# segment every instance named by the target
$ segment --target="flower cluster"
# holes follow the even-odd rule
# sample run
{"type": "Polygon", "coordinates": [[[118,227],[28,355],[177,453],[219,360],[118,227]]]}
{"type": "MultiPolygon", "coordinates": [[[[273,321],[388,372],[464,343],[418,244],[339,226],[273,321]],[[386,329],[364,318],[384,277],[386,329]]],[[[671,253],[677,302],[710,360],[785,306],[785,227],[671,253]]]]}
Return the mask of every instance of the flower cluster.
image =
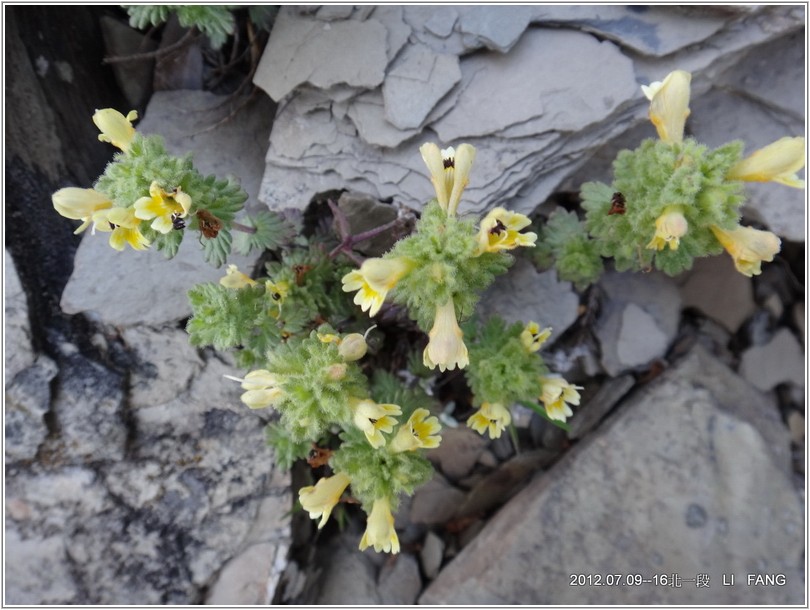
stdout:
{"type": "MultiPolygon", "coordinates": [[[[92,120],[100,131],[99,140],[111,144],[120,150],[92,188],[66,187],[52,195],[54,209],[65,218],[82,221],[75,233],[84,232],[91,224],[93,235],[97,231],[110,232],[109,243],[116,250],[123,250],[127,245],[136,250],[144,250],[153,245],[170,257],[176,254],[186,229],[199,231],[207,259],[217,265],[224,263],[231,246],[230,232],[235,214],[241,210],[247,195],[235,182],[200,176],[188,157],[178,158],[168,154],[159,135],[143,136],[131,124],[137,117],[135,110],[125,115],[114,109],[107,108],[95,111],[92,120]]],[[[265,234],[254,236],[252,243],[255,247],[266,247],[265,234]]]]}
{"type": "Polygon", "coordinates": [[[578,390],[583,388],[568,383],[561,377],[550,374],[539,352],[551,335],[551,327],[541,328],[539,324],[533,321],[523,325],[519,323],[508,325],[500,318],[492,317],[479,329],[470,329],[472,338],[470,347],[471,361],[466,375],[474,395],[474,403],[479,405],[477,411],[467,419],[467,425],[481,434],[489,433],[490,438],[498,438],[512,420],[509,406],[520,402],[541,410],[550,419],[564,423],[573,413],[569,405],[578,405],[580,401],[578,390]]]}
{"type": "Polygon", "coordinates": [[[803,137],[785,137],[742,159],[742,142],[735,141],[712,150],[685,135],[685,123],[689,113],[691,74],[682,70],[675,70],[662,81],[641,87],[649,102],[649,115],[659,138],[646,140],[634,151],[621,151],[614,163],[614,183],[610,186],[600,183],[587,183],[581,188],[587,228],[597,244],[601,255],[614,258],[617,270],[658,268],[673,275],[691,267],[693,258],[726,252],[731,256],[738,271],[749,277],[761,273],[761,264],[772,260],[781,248],[780,239],[773,233],[741,225],[739,208],[743,201],[743,182],[776,182],[795,188],[804,188],[804,182],[796,174],[805,166],[805,141],[803,137]]]}
{"type": "Polygon", "coordinates": [[[343,280],[343,291],[357,292],[353,301],[371,316],[377,315],[388,298],[409,308],[411,315],[428,335],[429,341],[423,352],[423,365],[442,371],[465,368],[470,362],[459,321],[472,313],[480,291],[511,264],[512,259],[507,252],[521,246],[533,246],[537,237],[535,233],[521,232],[531,224],[526,216],[499,207],[492,210],[475,226],[474,222],[458,218],[457,213],[463,192],[467,186],[476,151],[470,143],[441,150],[436,144],[426,143],[420,149],[436,193],[436,198],[426,206],[415,233],[397,243],[393,249],[381,258],[367,259],[358,269],[347,274],[343,280]]]}
{"type": "MultiPolygon", "coordinates": [[[[436,448],[441,442],[439,420],[424,408],[415,408],[405,416],[401,405],[379,402],[373,398],[358,362],[367,352],[366,338],[358,333],[340,335],[327,326],[322,326],[305,339],[291,340],[269,358],[267,368],[252,370],[243,378],[225,376],[242,384],[241,401],[251,409],[272,408],[280,413],[282,426],[291,441],[306,447],[306,443],[318,443],[335,424],[343,429],[348,438],[335,453],[331,461],[335,474],[299,491],[301,506],[323,527],[349,484],[369,513],[367,530],[360,544],[361,550],[372,545],[377,551],[398,552],[399,546],[391,511],[401,493],[410,493],[430,476],[431,467],[418,450],[436,448]]],[[[257,283],[232,266],[223,281],[238,285],[238,291],[257,283]]]]}

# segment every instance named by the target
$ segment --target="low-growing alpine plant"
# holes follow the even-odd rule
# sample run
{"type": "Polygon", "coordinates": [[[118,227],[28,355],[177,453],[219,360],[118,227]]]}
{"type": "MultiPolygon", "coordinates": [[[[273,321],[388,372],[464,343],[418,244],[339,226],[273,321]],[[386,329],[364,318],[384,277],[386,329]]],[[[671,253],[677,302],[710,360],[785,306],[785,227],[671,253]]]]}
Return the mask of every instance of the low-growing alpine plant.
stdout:
{"type": "Polygon", "coordinates": [[[691,268],[694,258],[720,254],[724,250],[731,256],[738,271],[749,277],[761,273],[761,263],[771,261],[781,248],[780,239],[771,232],[741,225],[740,207],[745,200],[745,182],[777,182],[793,188],[805,188],[796,173],[805,166],[805,141],[803,137],[785,137],[743,158],[744,142],[736,140],[712,149],[683,134],[689,113],[691,73],[676,69],[662,81],[641,88],[650,101],[649,116],[658,133],[658,139],[645,139],[636,150],[621,150],[613,164],[614,183],[589,182],[582,185],[581,196],[586,219],[582,222],[563,211],[552,214],[542,232],[540,252],[545,261],[553,260],[561,277],[575,282],[582,287],[596,280],[602,272],[600,257],[612,258],[617,270],[648,270],[655,268],[673,276],[691,268]]]}
{"type": "Polygon", "coordinates": [[[695,257],[729,251],[741,273],[753,275],[780,250],[776,235],[739,224],[744,181],[774,181],[803,188],[795,174],[804,164],[803,138],[786,138],[744,159],[740,141],[712,150],[683,135],[688,110],[690,74],[677,71],[644,89],[659,139],[646,140],[634,151],[622,151],[614,162],[614,184],[588,183],[582,186],[583,221],[573,212],[555,212],[546,225],[532,232],[530,218],[497,206],[480,219],[457,212],[473,168],[476,151],[470,143],[443,149],[429,142],[419,148],[437,196],[426,204],[413,231],[379,257],[363,260],[316,233],[305,238],[281,215],[267,211],[247,218],[242,208],[247,196],[235,181],[199,174],[190,156],[169,156],[159,135],[142,135],[131,125],[138,115],[104,108],[93,115],[102,140],[120,149],[92,188],[67,187],[53,194],[53,206],[62,216],[82,222],[76,230],[109,233],[109,243],[115,250],[157,248],[172,258],[188,230],[196,234],[207,260],[218,267],[226,263],[232,248],[268,252],[260,273],[228,265],[218,283],[199,284],[188,292],[193,314],[186,327],[193,345],[233,350],[242,370],[222,381],[242,385],[241,402],[250,409],[270,409],[279,415],[265,430],[279,467],[289,468],[300,459],[329,471],[297,494],[301,508],[323,528],[337,505],[344,500],[361,504],[368,520],[359,548],[395,553],[401,550],[393,516],[401,499],[431,478],[434,468],[424,455],[441,444],[440,403],[419,385],[403,382],[398,370],[372,348],[372,334],[379,340],[414,322],[423,333],[416,367],[435,376],[448,370],[466,376],[472,412],[463,413],[468,427],[495,440],[512,426],[512,406],[525,405],[563,428],[581,399],[578,387],[551,371],[540,353],[553,331],[537,321],[508,323],[496,315],[482,321],[474,313],[481,293],[512,265],[517,248],[536,248],[535,261],[556,264],[559,275],[583,288],[597,279],[608,256],[619,270],[657,268],[673,275],[689,267],[695,257]],[[370,318],[385,318],[378,329],[370,318]]]}

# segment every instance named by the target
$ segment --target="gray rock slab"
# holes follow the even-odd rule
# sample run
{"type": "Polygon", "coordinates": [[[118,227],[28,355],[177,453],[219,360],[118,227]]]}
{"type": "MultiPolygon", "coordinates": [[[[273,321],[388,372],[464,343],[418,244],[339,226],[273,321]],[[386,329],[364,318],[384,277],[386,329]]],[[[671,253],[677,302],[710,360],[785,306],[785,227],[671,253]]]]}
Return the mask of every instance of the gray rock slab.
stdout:
{"type": "MultiPolygon", "coordinates": [[[[86,313],[106,324],[124,326],[143,324],[158,326],[188,317],[192,313],[185,293],[196,284],[208,281],[218,282],[225,270],[214,268],[204,261],[201,247],[190,233],[185,238],[176,257],[169,261],[157,250],[137,252],[128,248],[120,253],[109,247],[106,234],[90,235],[87,231],[76,254],[73,273],[62,295],[61,307],[68,314],[86,313]]],[[[209,128],[227,116],[227,111],[211,109],[222,102],[222,97],[199,91],[168,91],[156,93],[151,99],[143,120],[135,127],[147,134],[158,133],[164,136],[169,153],[180,155],[193,151],[195,167],[204,175],[237,176],[250,198],[245,206],[254,209],[263,170],[263,162],[272,116],[272,104],[265,98],[247,107],[211,130],[209,128]]],[[[233,254],[229,261],[245,271],[251,268],[256,258],[255,254],[248,257],[233,254]]]]}
{"type": "MultiPolygon", "coordinates": [[[[91,235],[87,234],[76,253],[73,273],[62,295],[60,304],[63,311],[69,314],[83,313],[105,324],[117,326],[134,326],[140,324],[155,326],[174,323],[192,315],[186,294],[195,284],[206,282],[218,282],[225,274],[224,269],[214,268],[204,260],[201,246],[193,239],[184,239],[176,256],[169,261],[156,249],[139,252],[129,249],[119,252],[111,249],[104,234],[91,235]]],[[[244,271],[250,269],[253,259],[236,255],[228,260],[244,271]]]]}
{"type": "Polygon", "coordinates": [[[609,375],[615,376],[626,370],[645,365],[657,358],[664,356],[677,331],[679,321],[681,301],[677,286],[672,279],[660,273],[624,273],[610,272],[603,275],[599,283],[606,295],[594,330],[602,348],[602,364],[609,375]]]}
{"type": "Polygon", "coordinates": [[[6,249],[4,255],[4,345],[4,360],[6,385],[10,382],[16,374],[34,363],[35,357],[31,343],[31,331],[28,310],[27,299],[15,267],[13,259],[6,249]]]}
{"type": "Polygon", "coordinates": [[[574,291],[570,282],[559,281],[554,270],[538,272],[532,263],[522,257],[518,257],[513,265],[505,275],[499,277],[484,294],[479,305],[478,313],[484,319],[498,314],[509,323],[535,321],[542,327],[550,326],[553,330],[549,346],[576,320],[578,314],[579,298],[574,291]]]}
{"type": "Polygon", "coordinates": [[[106,368],[77,353],[61,361],[60,382],[53,396],[52,407],[60,433],[58,442],[63,446],[65,455],[74,460],[97,462],[109,460],[116,461],[124,457],[126,449],[127,431],[124,419],[125,399],[122,375],[106,368]]]}
{"type": "Polygon", "coordinates": [[[803,350],[797,339],[788,328],[780,328],[769,342],[763,345],[750,347],[742,354],[739,371],[740,375],[755,387],[762,391],[767,391],[772,389],[780,383],[793,383],[799,386],[804,386],[805,367],[803,350]]]}
{"type": "Polygon", "coordinates": [[[422,45],[411,45],[406,47],[388,69],[382,88],[382,93],[385,106],[385,116],[390,123],[402,130],[419,128],[437,103],[461,78],[458,56],[452,55],[441,55],[422,45]]]}
{"type": "MultiPolygon", "coordinates": [[[[747,90],[726,89],[713,91],[693,101],[689,124],[698,140],[711,146],[718,146],[732,140],[739,139],[745,143],[744,157],[784,136],[798,136],[804,133],[804,114],[795,115],[790,112],[775,112],[770,102],[763,102],[750,98],[747,90]]],[[[802,242],[804,238],[805,200],[804,191],[775,183],[745,183],[746,200],[742,210],[747,217],[763,223],[775,233],[790,240],[802,242]]]]}
{"type": "MultiPolygon", "coordinates": [[[[127,22],[107,16],[102,16],[99,21],[106,50],[108,56],[128,56],[133,54],[153,52],[157,47],[157,42],[147,37],[141,32],[129,26],[127,22]]],[[[138,61],[118,62],[111,64],[116,81],[132,107],[138,107],[146,101],[151,89],[154,60],[150,61],[138,61]]]]}
{"type": "Polygon", "coordinates": [[[168,403],[186,390],[192,379],[203,367],[203,362],[196,349],[189,344],[188,334],[184,330],[168,328],[157,330],[146,327],[126,327],[121,334],[126,345],[134,354],[137,361],[130,370],[129,387],[129,405],[134,408],[139,408],[168,403]]]}
{"type": "Polygon", "coordinates": [[[320,589],[315,603],[329,605],[349,605],[353,606],[370,605],[376,605],[382,603],[376,579],[376,569],[366,554],[374,551],[358,552],[356,543],[351,545],[347,544],[328,551],[328,563],[320,582],[320,589]],[[351,582],[351,586],[346,585],[351,582]]]}
{"type": "Polygon", "coordinates": [[[454,109],[431,126],[443,142],[453,142],[495,133],[514,125],[534,119],[533,130],[537,135],[550,130],[567,131],[579,129],[603,119],[623,104],[638,97],[638,89],[631,61],[610,42],[601,43],[589,35],[573,31],[539,29],[528,31],[508,54],[484,53],[466,57],[461,63],[462,80],[459,86],[464,92],[454,109]],[[600,82],[599,91],[595,96],[592,82],[600,82]],[[588,59],[596,56],[601,59],[598,63],[588,59]],[[559,69],[560,65],[566,65],[564,72],[559,69]]]}
{"type": "Polygon", "coordinates": [[[78,586],[72,576],[65,549],[65,542],[60,535],[43,538],[23,538],[14,526],[6,526],[4,543],[6,556],[4,603],[16,605],[65,604],[75,603],[79,595],[78,586]]]}
{"type": "Polygon", "coordinates": [[[445,543],[438,535],[430,530],[425,537],[423,545],[420,551],[420,559],[423,571],[427,579],[432,580],[438,575],[444,555],[445,543]]]}
{"type": "Polygon", "coordinates": [[[488,443],[486,438],[466,426],[460,426],[455,428],[443,427],[441,434],[442,439],[439,446],[427,453],[428,459],[447,477],[453,480],[460,480],[470,473],[480,456],[484,451],[488,443]]]}
{"type": "MultiPolygon", "coordinates": [[[[357,97],[348,108],[347,113],[357,130],[358,135],[368,144],[388,148],[395,148],[408,139],[419,133],[419,129],[414,128],[408,129],[395,127],[388,119],[386,115],[386,104],[384,98],[384,94],[377,90],[364,93],[357,97]]],[[[408,98],[401,98],[405,103],[409,102],[408,98]]]]}
{"type": "Polygon", "coordinates": [[[372,88],[382,84],[388,62],[387,30],[381,22],[371,18],[361,22],[352,20],[335,21],[328,24],[296,13],[289,7],[282,7],[276,18],[273,31],[252,81],[274,100],[279,101],[301,84],[308,83],[324,89],[342,83],[365,88],[372,88]]]}
{"type": "Polygon", "coordinates": [[[48,429],[44,417],[51,407],[51,381],[58,373],[57,365],[47,356],[39,355],[31,365],[19,372],[6,384],[4,409],[5,453],[7,461],[34,459],[41,445],[48,435],[48,429]]]}
{"type": "Polygon", "coordinates": [[[632,375],[624,375],[607,379],[595,392],[591,392],[592,384],[581,392],[581,406],[577,409],[572,418],[568,420],[569,430],[567,434],[568,438],[574,440],[582,438],[597,426],[602,419],[627,393],[636,384],[632,375]]]}
{"type": "Polygon", "coordinates": [[[683,308],[693,307],[721,324],[732,333],[736,332],[745,320],[755,313],[756,307],[751,279],[739,273],[735,268],[730,256],[724,254],[696,259],[692,269],[679,276],[676,280],[680,285],[683,308]]]}
{"type": "Polygon", "coordinates": [[[413,496],[410,508],[410,522],[429,525],[442,524],[452,518],[459,505],[464,501],[465,493],[454,487],[443,477],[438,473],[434,473],[433,478],[416,490],[413,496]]]}
{"type": "Polygon", "coordinates": [[[385,563],[381,569],[378,578],[378,588],[382,604],[389,605],[414,605],[422,589],[422,585],[418,563],[415,557],[407,553],[400,553],[390,562],[385,563]]]}
{"type": "Polygon", "coordinates": [[[278,550],[278,545],[273,543],[259,543],[251,545],[241,553],[230,560],[222,569],[206,598],[206,604],[218,606],[225,605],[268,605],[272,603],[272,593],[275,587],[269,590],[268,584],[272,576],[275,565],[274,559],[278,550]]]}
{"type": "MultiPolygon", "coordinates": [[[[625,402],[604,426],[577,445],[551,471],[538,477],[488,523],[480,534],[446,567],[418,600],[424,604],[801,604],[803,599],[803,506],[785,467],[771,459],[773,440],[762,434],[761,418],[764,411],[778,420],[776,407],[730,371],[698,350],[625,402]],[[699,588],[685,581],[681,589],[654,585],[571,586],[571,574],[639,574],[651,580],[655,574],[678,574],[682,579],[708,574],[710,588],[699,588]],[[784,587],[757,587],[741,585],[746,573],[785,573],[784,587]],[[721,586],[723,574],[736,576],[737,587],[721,586]],[[730,402],[726,387],[735,386],[739,400],[730,402]]],[[[787,431],[783,425],[778,442],[781,449],[788,447],[787,431]]]]}

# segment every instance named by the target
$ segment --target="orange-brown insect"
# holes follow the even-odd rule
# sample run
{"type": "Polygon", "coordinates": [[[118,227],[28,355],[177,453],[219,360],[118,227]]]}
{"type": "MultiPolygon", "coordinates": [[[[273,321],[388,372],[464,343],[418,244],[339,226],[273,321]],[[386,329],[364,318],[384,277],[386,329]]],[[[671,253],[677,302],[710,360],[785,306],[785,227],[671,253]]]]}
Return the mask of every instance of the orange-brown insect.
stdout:
{"type": "Polygon", "coordinates": [[[312,469],[326,465],[331,457],[333,451],[329,449],[320,447],[316,444],[314,442],[307,458],[307,462],[312,469]]]}
{"type": "Polygon", "coordinates": [[[621,192],[616,192],[612,194],[611,203],[611,207],[609,211],[608,210],[608,215],[618,214],[621,215],[625,214],[626,210],[626,200],[624,196],[621,192]]]}
{"type": "Polygon", "coordinates": [[[292,267],[295,274],[295,281],[297,286],[303,285],[305,274],[314,268],[310,265],[297,264],[292,267]]]}
{"type": "Polygon", "coordinates": [[[216,238],[222,227],[222,223],[216,216],[205,210],[199,210],[196,214],[198,221],[200,232],[207,238],[211,239],[216,238]]]}

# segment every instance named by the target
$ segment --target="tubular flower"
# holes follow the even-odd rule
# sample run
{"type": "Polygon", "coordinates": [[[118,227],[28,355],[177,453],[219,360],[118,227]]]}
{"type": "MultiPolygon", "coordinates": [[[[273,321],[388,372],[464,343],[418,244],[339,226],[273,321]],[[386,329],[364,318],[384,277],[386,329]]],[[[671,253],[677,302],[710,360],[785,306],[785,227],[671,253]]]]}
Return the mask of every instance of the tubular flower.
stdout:
{"type": "Polygon", "coordinates": [[[406,423],[400,427],[390,446],[391,452],[396,453],[415,450],[421,448],[434,448],[439,446],[441,438],[437,433],[442,429],[437,417],[431,416],[427,409],[421,408],[415,410],[406,423]]]}
{"type": "Polygon", "coordinates": [[[150,241],[141,234],[139,227],[141,221],[137,219],[133,208],[126,208],[117,207],[99,210],[93,214],[94,230],[105,232],[112,232],[109,239],[109,243],[115,250],[122,251],[128,243],[134,250],[144,250],[150,245],[150,241]]]}
{"type": "Polygon", "coordinates": [[[332,510],[351,481],[348,475],[339,472],[330,477],[320,479],[315,486],[302,487],[299,491],[299,500],[303,509],[309,513],[311,519],[321,518],[317,529],[323,528],[329,517],[332,510]]]}
{"type": "Polygon", "coordinates": [[[580,395],[578,391],[584,388],[571,384],[561,377],[545,377],[541,380],[542,384],[542,393],[540,399],[544,404],[547,414],[550,419],[564,422],[566,418],[572,416],[573,412],[568,403],[575,405],[579,405],[580,401],[580,395]]]}
{"type": "Polygon", "coordinates": [[[534,352],[538,351],[551,335],[552,331],[552,327],[547,327],[541,330],[538,323],[532,321],[527,324],[525,329],[521,332],[520,339],[525,348],[530,352],[534,352]]]}
{"type": "Polygon", "coordinates": [[[232,380],[241,382],[243,389],[248,390],[240,396],[240,400],[252,409],[258,409],[276,406],[280,400],[284,396],[284,392],[277,386],[278,380],[276,376],[264,369],[260,369],[249,372],[243,379],[227,375],[225,377],[232,380]]]}
{"type": "Polygon", "coordinates": [[[111,208],[112,203],[107,196],[93,189],[86,189],[74,187],[67,187],[59,190],[52,195],[52,202],[55,210],[64,217],[76,220],[82,220],[82,224],[75,230],[74,235],[83,232],[90,224],[95,212],[111,208]]]}
{"type": "Polygon", "coordinates": [[[420,148],[420,152],[431,176],[439,205],[449,215],[455,215],[463,191],[469,182],[469,173],[475,158],[476,150],[471,144],[461,144],[457,150],[452,147],[440,150],[435,143],[425,143],[420,148]]]}
{"type": "Polygon", "coordinates": [[[429,335],[430,340],[423,353],[423,362],[425,366],[432,369],[438,366],[443,373],[446,369],[453,370],[457,365],[460,370],[469,364],[468,350],[463,340],[463,334],[456,319],[454,302],[451,298],[443,305],[437,307],[434,323],[429,335]]]}
{"type": "Polygon", "coordinates": [[[667,75],[663,82],[654,82],[647,86],[642,86],[642,91],[651,102],[649,112],[650,119],[656,128],[660,139],[665,142],[674,143],[682,143],[685,123],[690,112],[689,108],[691,73],[681,70],[676,70],[667,75]]]}
{"type": "Polygon", "coordinates": [[[386,259],[382,258],[373,258],[365,260],[359,269],[346,274],[342,280],[344,292],[359,291],[354,299],[354,303],[360,306],[363,311],[369,311],[369,315],[373,317],[380,309],[389,291],[394,288],[401,278],[407,274],[413,267],[413,263],[407,259],[403,258],[386,259]]]}
{"type": "Polygon", "coordinates": [[[784,137],[769,145],[756,151],[732,167],[727,175],[729,179],[746,181],[763,182],[773,181],[795,188],[804,188],[806,182],[798,178],[796,173],[805,166],[806,153],[805,148],[805,137],[784,137]]]}
{"type": "Polygon", "coordinates": [[[191,206],[191,197],[178,187],[171,192],[164,191],[157,182],[153,181],[149,188],[150,195],[139,199],[134,203],[135,215],[138,219],[149,220],[155,218],[151,224],[151,228],[163,234],[169,233],[175,226],[176,219],[185,218],[191,206]]]}
{"type": "Polygon", "coordinates": [[[773,233],[748,227],[739,226],[731,231],[727,231],[715,226],[710,226],[712,231],[718,240],[732,257],[737,271],[749,277],[761,274],[761,265],[763,261],[769,262],[773,260],[774,255],[780,251],[781,245],[780,239],[773,233]]]}
{"type": "Polygon", "coordinates": [[[356,426],[363,431],[372,447],[377,448],[385,446],[385,439],[381,432],[391,433],[397,421],[393,416],[401,415],[401,408],[394,404],[379,404],[369,399],[350,399],[354,411],[353,419],[356,426]]]}
{"type": "Polygon", "coordinates": [[[511,416],[510,412],[506,407],[499,403],[492,403],[484,402],[476,412],[467,421],[467,426],[471,428],[482,435],[488,430],[490,438],[495,439],[499,438],[504,430],[511,422],[511,416]]]}
{"type": "Polygon", "coordinates": [[[668,244],[671,250],[677,250],[679,246],[680,238],[684,236],[688,229],[688,223],[683,214],[683,210],[681,206],[668,206],[661,215],[657,218],[655,223],[656,227],[655,235],[646,247],[650,249],[663,250],[668,244]]]}
{"type": "Polygon", "coordinates": [[[511,212],[501,207],[497,207],[490,211],[482,221],[478,232],[478,254],[485,252],[494,252],[513,249],[522,246],[534,247],[537,237],[536,233],[519,233],[519,231],[531,224],[530,219],[522,214],[511,212]]]}
{"type": "Polygon", "coordinates": [[[102,133],[97,138],[103,142],[109,142],[123,151],[128,152],[132,140],[135,134],[135,130],[132,125],[132,121],[136,120],[138,117],[137,111],[131,111],[125,116],[117,110],[110,108],[95,111],[92,120],[102,133]]]}
{"type": "Polygon", "coordinates": [[[220,279],[219,283],[226,288],[236,289],[240,289],[247,286],[253,286],[257,284],[257,282],[238,270],[237,266],[233,264],[229,264],[225,276],[220,279]]]}
{"type": "Polygon", "coordinates": [[[386,497],[375,499],[371,512],[368,517],[366,529],[358,547],[361,551],[371,546],[378,552],[390,552],[395,554],[400,552],[400,544],[394,526],[394,518],[391,512],[389,499],[386,497]]]}

